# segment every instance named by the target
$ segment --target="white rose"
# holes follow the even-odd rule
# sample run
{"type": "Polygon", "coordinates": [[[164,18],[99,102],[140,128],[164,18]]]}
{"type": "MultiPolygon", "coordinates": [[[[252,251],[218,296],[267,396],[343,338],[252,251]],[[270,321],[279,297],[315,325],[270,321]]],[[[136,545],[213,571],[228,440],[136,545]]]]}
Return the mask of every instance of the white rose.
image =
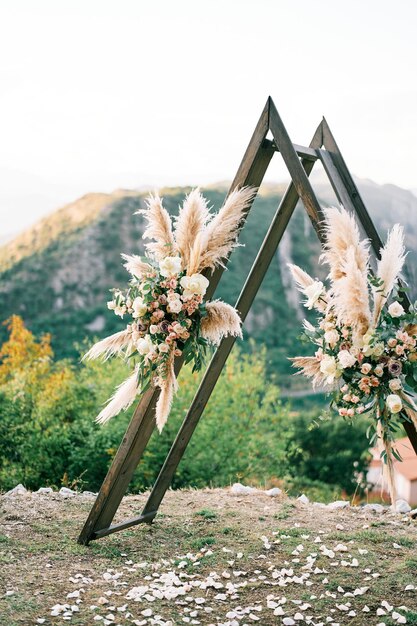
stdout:
{"type": "Polygon", "coordinates": [[[181,311],[182,307],[182,303],[180,299],[176,299],[174,300],[170,300],[168,303],[168,311],[172,313],[178,313],[181,311]]]}
{"type": "Polygon", "coordinates": [[[180,283],[184,290],[183,296],[187,299],[191,298],[194,295],[204,296],[208,287],[209,283],[208,279],[201,274],[197,273],[190,276],[186,276],[182,277],[180,283]]]}
{"type": "Polygon", "coordinates": [[[165,343],[162,343],[158,345],[158,350],[162,353],[167,353],[170,349],[169,345],[165,343]]]}
{"type": "Polygon", "coordinates": [[[394,317],[400,317],[405,313],[404,309],[400,303],[396,301],[395,301],[388,307],[388,311],[391,316],[394,317]]]}
{"type": "Polygon", "coordinates": [[[384,345],[381,341],[380,343],[376,343],[373,348],[373,355],[378,357],[382,355],[384,351],[385,346],[384,345]]]}
{"type": "Polygon", "coordinates": [[[123,316],[126,312],[126,307],[123,305],[119,306],[115,306],[114,310],[115,314],[123,318],[123,316]]]}
{"type": "Polygon", "coordinates": [[[171,277],[177,275],[181,271],[182,265],[181,258],[178,256],[173,257],[171,256],[167,256],[159,262],[160,274],[165,277],[171,277]]]}
{"type": "Polygon", "coordinates": [[[389,381],[389,387],[391,391],[397,391],[401,389],[402,387],[401,379],[395,378],[389,381]]]}
{"type": "Polygon", "coordinates": [[[388,394],[386,401],[388,408],[389,409],[391,413],[397,413],[401,411],[402,407],[403,407],[401,398],[396,394],[390,394],[389,396],[388,394]]]}
{"type": "Polygon", "coordinates": [[[108,301],[107,304],[107,308],[110,310],[114,310],[116,307],[116,303],[112,300],[113,301],[108,301]]]}
{"type": "Polygon", "coordinates": [[[135,318],[142,317],[147,311],[147,306],[143,299],[140,297],[136,297],[132,304],[133,312],[132,316],[135,318]]]}
{"type": "Polygon", "coordinates": [[[155,334],[159,331],[159,327],[156,325],[150,325],[149,330],[151,334],[155,334]]]}
{"type": "Polygon", "coordinates": [[[334,347],[338,341],[340,337],[339,333],[334,329],[329,329],[331,330],[326,331],[324,335],[324,338],[327,344],[328,344],[332,347],[334,347]]]}
{"type": "Polygon", "coordinates": [[[332,383],[337,374],[337,366],[336,359],[331,356],[325,356],[320,363],[320,370],[326,377],[328,383],[332,383]]]}
{"type": "Polygon", "coordinates": [[[344,369],[351,367],[355,364],[356,360],[356,358],[347,350],[341,350],[338,354],[338,359],[340,366],[344,369]]]}
{"type": "Polygon", "coordinates": [[[307,297],[307,301],[303,304],[310,310],[311,310],[320,297],[324,291],[324,284],[320,281],[315,281],[303,290],[303,292],[307,297]]]}
{"type": "Polygon", "coordinates": [[[140,354],[144,356],[147,355],[154,350],[154,348],[150,335],[146,335],[146,336],[138,340],[136,344],[137,349],[139,353],[140,354]]]}

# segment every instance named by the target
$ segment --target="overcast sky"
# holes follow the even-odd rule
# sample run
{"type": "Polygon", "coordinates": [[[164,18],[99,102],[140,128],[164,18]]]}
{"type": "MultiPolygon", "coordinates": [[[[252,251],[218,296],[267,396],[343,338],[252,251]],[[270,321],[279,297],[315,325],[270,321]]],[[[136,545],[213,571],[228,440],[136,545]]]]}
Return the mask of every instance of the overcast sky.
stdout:
{"type": "MultiPolygon", "coordinates": [[[[114,188],[205,183],[232,178],[268,95],[272,96],[294,142],[307,144],[322,115],[327,118],[351,170],[359,176],[417,189],[417,36],[417,1],[351,0],[347,3],[333,0],[42,0],[2,0],[0,7],[0,236],[22,229],[42,215],[88,191],[110,191],[114,188]]],[[[282,179],[283,171],[276,162],[268,179],[282,179]]]]}

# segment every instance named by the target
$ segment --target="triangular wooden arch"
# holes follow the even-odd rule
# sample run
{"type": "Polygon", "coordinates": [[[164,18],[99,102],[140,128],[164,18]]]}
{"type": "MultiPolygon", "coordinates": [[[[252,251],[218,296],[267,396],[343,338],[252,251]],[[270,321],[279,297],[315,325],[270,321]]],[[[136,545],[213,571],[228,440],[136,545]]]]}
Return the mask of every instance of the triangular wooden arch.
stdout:
{"type": "MultiPolygon", "coordinates": [[[[322,219],[321,208],[308,178],[316,161],[321,162],[339,201],[348,210],[356,213],[377,257],[382,243],[325,119],[321,121],[308,147],[292,144],[272,99],[268,98],[229,192],[237,187],[248,185],[259,187],[274,153],[280,152],[292,179],[283,197],[245,283],[236,305],[242,319],[245,319],[299,199],[301,199],[320,240],[322,236],[320,225],[322,219]],[[266,139],[269,130],[273,140],[266,139]]],[[[78,540],[82,544],[141,523],[151,523],[155,516],[216,383],[235,341],[235,337],[227,337],[221,343],[208,366],[202,381],[140,516],[115,525],[111,523],[141,458],[155,426],[154,412],[159,390],[149,389],[141,398],[78,540]]],[[[212,274],[206,297],[211,299],[222,275],[223,269],[219,268],[212,274]]],[[[417,454],[417,431],[411,423],[404,423],[405,429],[417,454]]],[[[181,357],[176,362],[177,375],[182,366],[181,357]]]]}

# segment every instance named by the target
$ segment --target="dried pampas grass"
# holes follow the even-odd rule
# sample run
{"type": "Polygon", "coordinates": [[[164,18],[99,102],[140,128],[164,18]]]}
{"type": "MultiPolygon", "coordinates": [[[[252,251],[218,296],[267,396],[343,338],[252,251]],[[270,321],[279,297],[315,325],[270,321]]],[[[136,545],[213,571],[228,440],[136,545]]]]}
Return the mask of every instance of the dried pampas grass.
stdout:
{"type": "Polygon", "coordinates": [[[400,392],[399,394],[403,401],[404,410],[409,418],[413,424],[417,432],[417,406],[412,397],[403,393],[405,392],[400,392]]]}
{"type": "Polygon", "coordinates": [[[161,432],[167,421],[171,408],[174,396],[178,389],[178,385],[174,369],[174,357],[171,355],[164,369],[164,377],[158,381],[158,385],[160,388],[160,392],[155,411],[156,423],[159,432],[161,432]]]}
{"type": "Polygon", "coordinates": [[[131,333],[126,329],[116,333],[107,337],[93,345],[83,357],[81,361],[92,360],[102,357],[105,361],[111,356],[120,354],[124,349],[128,348],[131,340],[131,333]]]}
{"type": "Polygon", "coordinates": [[[313,387],[319,386],[325,389],[330,388],[326,381],[326,376],[321,372],[320,367],[320,361],[315,357],[296,357],[288,359],[292,362],[292,366],[300,370],[294,375],[303,375],[307,377],[312,379],[312,383],[313,387]]]}
{"type": "Polygon", "coordinates": [[[405,262],[405,253],[403,229],[399,224],[395,224],[389,234],[385,245],[380,252],[381,257],[378,263],[377,276],[383,283],[379,288],[373,288],[374,300],[373,323],[375,326],[379,319],[380,314],[385,303],[392,291],[405,262]]]}
{"type": "Polygon", "coordinates": [[[143,261],[140,256],[136,255],[129,255],[122,253],[121,256],[123,260],[125,260],[124,266],[129,273],[134,276],[140,279],[145,276],[145,275],[154,271],[152,267],[149,263],[143,261]]]}
{"type": "Polygon", "coordinates": [[[305,288],[310,286],[310,285],[314,284],[315,280],[306,272],[298,266],[294,264],[287,264],[289,268],[295,282],[300,291],[304,291],[305,288]]]}
{"type": "Polygon", "coordinates": [[[386,460],[383,464],[383,477],[387,484],[393,508],[395,509],[396,505],[397,496],[396,492],[394,467],[392,447],[391,442],[387,439],[382,425],[379,418],[377,421],[377,433],[380,440],[380,447],[386,452],[386,460]]]}
{"type": "Polygon", "coordinates": [[[207,201],[197,188],[192,191],[185,199],[175,223],[175,228],[174,233],[176,246],[183,260],[183,266],[188,267],[190,263],[190,258],[191,252],[194,247],[196,240],[200,238],[200,234],[203,230],[210,216],[207,201]]]}
{"type": "Polygon", "coordinates": [[[217,346],[225,335],[229,335],[242,338],[241,321],[239,315],[233,307],[226,303],[218,300],[207,303],[207,316],[202,319],[201,324],[201,336],[217,346]]]}
{"type": "Polygon", "coordinates": [[[157,195],[151,194],[146,202],[147,208],[136,212],[144,215],[148,222],[148,225],[142,236],[145,239],[154,239],[150,243],[144,244],[148,251],[158,260],[162,259],[175,253],[176,248],[173,234],[170,216],[162,204],[161,198],[157,195]]]}
{"type": "Polygon", "coordinates": [[[369,258],[368,241],[360,241],[360,233],[354,217],[343,208],[328,208],[323,210],[325,217],[324,231],[325,237],[324,251],[320,258],[322,262],[328,264],[330,268],[329,278],[334,281],[343,277],[345,272],[345,265],[347,250],[352,247],[355,252],[355,263],[358,269],[366,275],[368,270],[369,258]]]}
{"type": "Polygon", "coordinates": [[[223,265],[223,261],[227,258],[232,249],[236,244],[238,228],[243,218],[251,204],[256,194],[257,189],[252,187],[245,187],[239,190],[234,190],[228,197],[220,210],[207,225],[202,234],[202,249],[199,270],[207,268],[214,269],[218,266],[223,265]]]}
{"type": "Polygon", "coordinates": [[[122,383],[118,386],[114,394],[110,399],[105,407],[96,418],[96,422],[102,424],[106,423],[112,417],[117,415],[123,409],[125,410],[129,408],[135,399],[139,391],[138,378],[138,367],[136,366],[132,374],[122,383]]]}
{"type": "Polygon", "coordinates": [[[342,275],[338,280],[334,280],[332,289],[334,309],[339,323],[352,326],[354,344],[359,345],[363,336],[369,328],[371,315],[369,305],[369,299],[367,273],[360,268],[357,263],[357,250],[354,246],[350,246],[346,252],[344,264],[339,265],[342,275]]]}

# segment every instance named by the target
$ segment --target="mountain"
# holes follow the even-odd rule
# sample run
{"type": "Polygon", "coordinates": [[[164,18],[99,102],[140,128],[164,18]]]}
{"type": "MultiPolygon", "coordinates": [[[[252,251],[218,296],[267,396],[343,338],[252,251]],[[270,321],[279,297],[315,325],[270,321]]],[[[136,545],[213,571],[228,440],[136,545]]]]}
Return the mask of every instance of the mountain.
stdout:
{"type": "MultiPolygon", "coordinates": [[[[73,345],[88,338],[105,336],[122,328],[124,323],[106,308],[110,288],[125,286],[128,276],[120,260],[120,252],[143,254],[143,218],[133,213],[144,207],[145,191],[118,190],[110,194],[90,193],[53,213],[19,236],[0,247],[0,319],[5,320],[13,313],[20,314],[35,333],[50,332],[55,353],[60,357],[77,357],[80,349],[73,345]]],[[[286,378],[290,372],[288,357],[306,348],[299,345],[297,339],[305,312],[290,278],[286,264],[294,261],[315,275],[324,278],[324,268],[318,265],[319,245],[303,207],[298,206],[272,263],[245,325],[246,335],[268,346],[272,369],[286,378]]],[[[262,187],[241,236],[242,247],[236,248],[218,289],[218,295],[231,303],[235,302],[286,186],[266,184],[262,187]]],[[[408,246],[412,248],[409,276],[416,279],[417,225],[414,216],[417,211],[417,199],[412,193],[391,185],[378,186],[370,181],[359,180],[360,190],[384,238],[388,227],[398,220],[405,225],[408,246]]],[[[160,190],[169,211],[174,215],[188,188],[169,188],[160,190]]],[[[227,185],[208,187],[204,192],[216,211],[223,201],[227,185]]],[[[319,179],[313,179],[313,185],[324,204],[334,203],[331,190],[319,179]]],[[[2,326],[0,340],[5,339],[5,330],[2,326]]]]}

